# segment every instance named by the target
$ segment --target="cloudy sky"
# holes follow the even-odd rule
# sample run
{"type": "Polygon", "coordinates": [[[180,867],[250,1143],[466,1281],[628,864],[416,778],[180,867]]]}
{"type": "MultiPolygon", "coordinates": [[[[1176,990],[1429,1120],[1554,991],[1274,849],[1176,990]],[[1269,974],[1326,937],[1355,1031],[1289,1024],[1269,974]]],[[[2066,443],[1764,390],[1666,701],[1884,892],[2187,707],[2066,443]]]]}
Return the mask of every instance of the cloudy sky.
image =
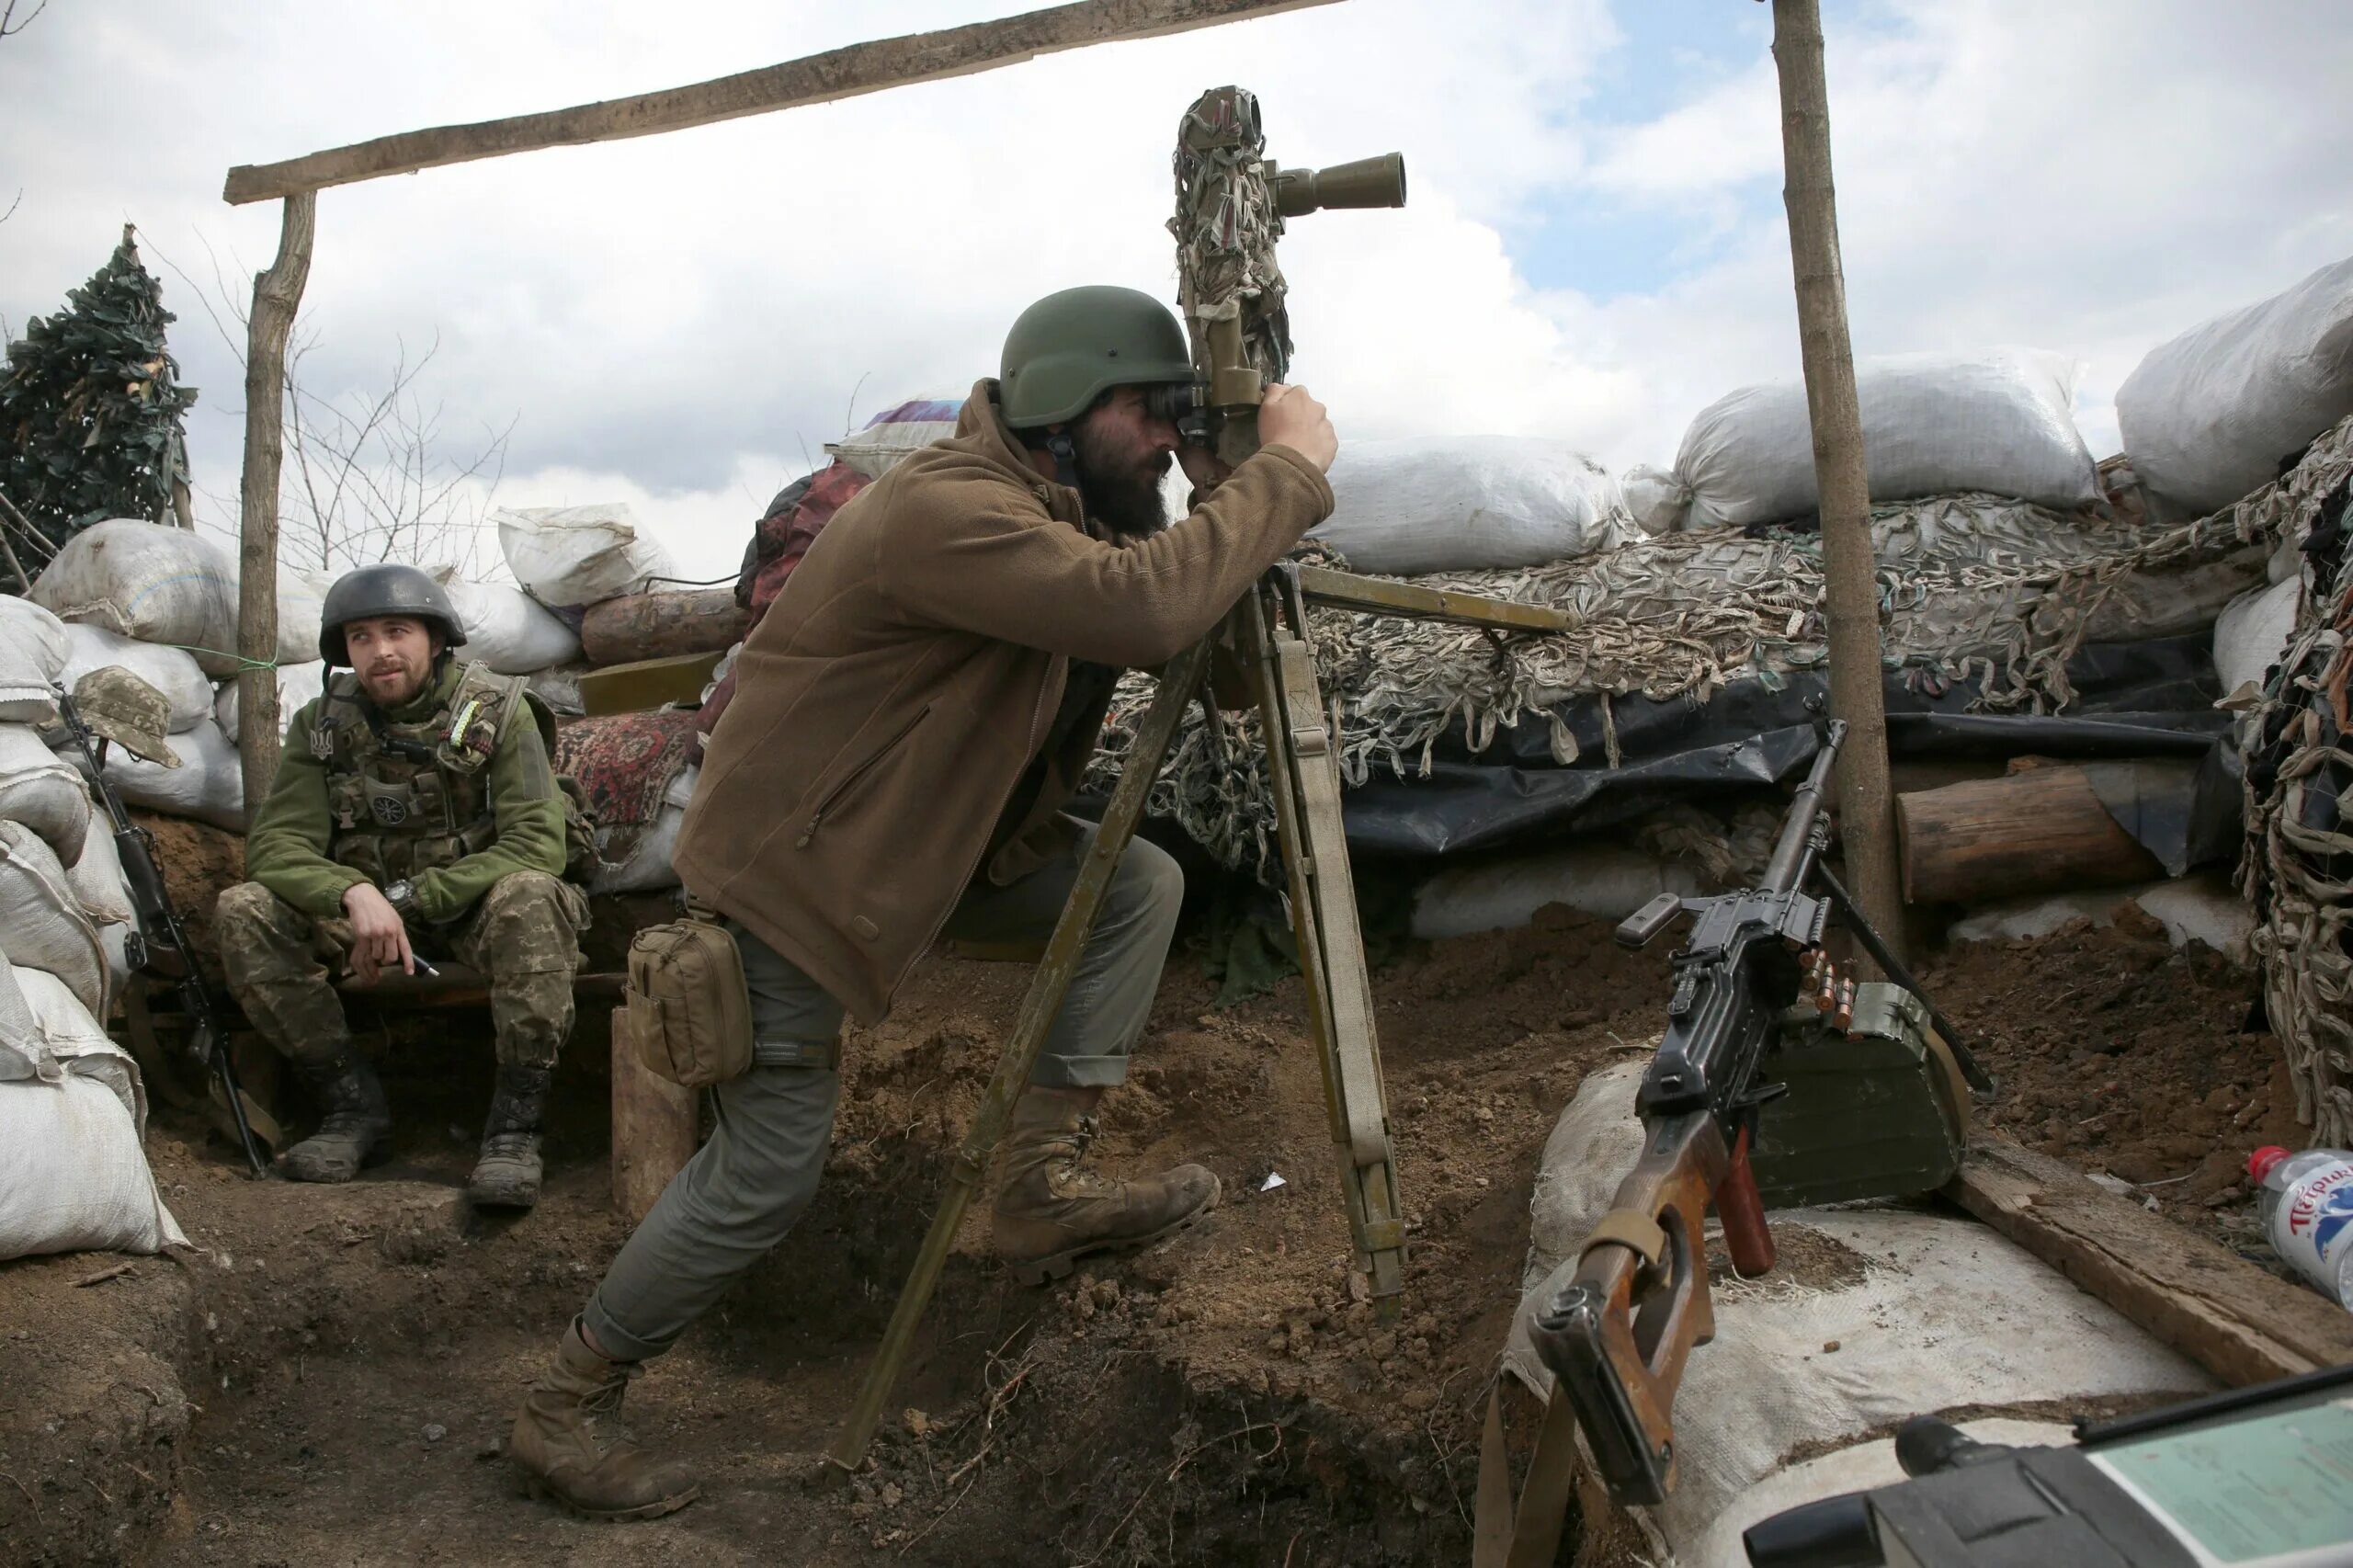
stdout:
{"type": "MultiPolygon", "coordinates": [[[[381,390],[395,361],[438,345],[416,390],[439,415],[439,462],[460,462],[510,426],[499,504],[630,502],[694,576],[730,571],[761,505],[847,428],[903,398],[958,393],[993,368],[1005,324],[1032,297],[1077,281],[1118,281],[1172,294],[1167,159],[1178,114],[1202,87],[1236,81],[1261,95],[1272,156],[1297,165],[1404,151],[1413,188],[1404,212],[1325,214],[1295,224],[1282,255],[1293,288],[1296,369],[1348,437],[1504,431],[1564,437],[1616,468],[1669,460],[1690,415],[1731,387],[1798,370],[1768,8],[1753,0],[1350,0],[1240,26],[1063,55],[989,74],[664,136],[442,168],[323,192],[304,322],[307,389],[349,405],[381,390]]],[[[1837,182],[1854,337],[1860,355],[2029,343],[2081,360],[2078,415],[2096,455],[2115,449],[2114,387],[2154,342],[2353,253],[2353,17],[2341,0],[1824,0],[1837,182]]],[[[959,24],[1025,8],[1001,0],[347,3],[343,0],[57,0],[0,49],[0,317],[17,332],[102,264],[127,220],[165,282],[185,378],[203,390],[190,435],[202,514],[233,517],[242,429],[242,370],[213,319],[275,248],[278,209],[222,203],[225,170],[419,127],[497,117],[706,79],[874,37],[959,24]]]]}

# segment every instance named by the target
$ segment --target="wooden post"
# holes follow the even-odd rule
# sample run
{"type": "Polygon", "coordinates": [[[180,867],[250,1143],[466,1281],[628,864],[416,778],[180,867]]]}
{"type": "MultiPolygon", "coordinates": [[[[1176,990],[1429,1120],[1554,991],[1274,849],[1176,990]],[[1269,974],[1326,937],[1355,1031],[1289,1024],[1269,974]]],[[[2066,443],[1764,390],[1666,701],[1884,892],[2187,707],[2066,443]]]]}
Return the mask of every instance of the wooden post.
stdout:
{"type": "Polygon", "coordinates": [[[277,585],[278,494],[282,455],[285,351],[309,271],[314,232],[316,193],[303,192],[285,199],[280,246],[270,267],[256,276],[245,376],[246,426],[241,492],[240,592],[237,652],[245,662],[238,674],[243,794],[248,814],[258,811],[273,782],[278,760],[280,731],[275,665],[278,648],[277,585]]]}
{"type": "Polygon", "coordinates": [[[631,1047],[625,1006],[613,1009],[611,1034],[611,1188],[614,1210],[632,1226],[643,1219],[670,1180],[693,1157],[699,1139],[697,1093],[657,1076],[640,1062],[631,1047]]]}
{"type": "Polygon", "coordinates": [[[1774,44],[1782,108],[1785,184],[1802,357],[1820,498],[1832,710],[1850,726],[1837,774],[1840,842],[1854,897],[1899,959],[1904,957],[1904,926],[1881,680],[1881,646],[1867,474],[1837,237],[1819,0],[1773,0],[1774,44]]]}

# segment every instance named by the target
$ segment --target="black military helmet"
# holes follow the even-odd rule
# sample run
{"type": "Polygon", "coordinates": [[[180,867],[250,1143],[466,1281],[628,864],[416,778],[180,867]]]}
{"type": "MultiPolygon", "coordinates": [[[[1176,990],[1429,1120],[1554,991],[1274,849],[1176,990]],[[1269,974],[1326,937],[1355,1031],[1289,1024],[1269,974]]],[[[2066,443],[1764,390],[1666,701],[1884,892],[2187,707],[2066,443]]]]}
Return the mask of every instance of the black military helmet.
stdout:
{"type": "Polygon", "coordinates": [[[331,666],[350,664],[342,628],[350,621],[380,617],[404,616],[437,625],[443,634],[445,647],[457,647],[466,641],[463,628],[442,586],[419,568],[405,564],[385,563],[357,568],[337,579],[324,598],[319,645],[322,658],[331,666]]]}

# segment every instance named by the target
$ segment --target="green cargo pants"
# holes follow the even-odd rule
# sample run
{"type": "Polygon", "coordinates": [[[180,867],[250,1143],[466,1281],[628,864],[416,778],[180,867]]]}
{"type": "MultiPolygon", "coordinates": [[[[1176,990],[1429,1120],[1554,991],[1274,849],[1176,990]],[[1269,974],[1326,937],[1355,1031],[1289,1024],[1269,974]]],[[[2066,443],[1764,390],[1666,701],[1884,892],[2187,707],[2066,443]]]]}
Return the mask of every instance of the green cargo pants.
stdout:
{"type": "MultiPolygon", "coordinates": [[[[614,1358],[637,1361],[660,1354],[786,1235],[814,1197],[827,1153],[840,1080],[833,1066],[756,1064],[746,1075],[712,1088],[717,1125],[712,1136],[671,1182],[622,1249],[585,1310],[584,1323],[594,1343],[614,1358]]],[[[1031,1081],[1045,1086],[1108,1087],[1124,1081],[1128,1054],[1144,1028],[1176,925],[1183,888],[1181,869],[1165,851],[1138,838],[1123,853],[1068,994],[1048,1034],[1031,1081]]],[[[794,964],[731,920],[743,952],[758,1063],[830,1059],[843,1008],[794,964]]],[[[1090,825],[1074,853],[1005,888],[978,881],[968,890],[944,928],[948,937],[972,941],[1041,941],[1056,924],[1095,829],[1090,825]]]]}

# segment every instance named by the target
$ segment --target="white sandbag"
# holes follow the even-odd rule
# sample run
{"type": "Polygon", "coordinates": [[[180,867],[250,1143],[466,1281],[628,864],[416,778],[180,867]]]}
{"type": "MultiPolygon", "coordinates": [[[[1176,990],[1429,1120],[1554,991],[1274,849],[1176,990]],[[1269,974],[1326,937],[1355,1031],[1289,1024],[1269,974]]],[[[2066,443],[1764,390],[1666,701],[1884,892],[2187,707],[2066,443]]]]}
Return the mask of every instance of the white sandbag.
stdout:
{"type": "Polygon", "coordinates": [[[54,1070],[42,1046],[39,1021],[12,966],[0,952],[0,1082],[28,1079],[54,1070]]]}
{"type": "Polygon", "coordinates": [[[589,880],[591,893],[650,892],[679,884],[672,861],[686,807],[692,795],[699,767],[690,766],[681,770],[665,793],[665,803],[653,823],[639,830],[635,842],[617,863],[603,858],[619,830],[608,827],[597,830],[599,866],[589,880]]]}
{"type": "Polygon", "coordinates": [[[2299,579],[2292,576],[2238,596],[2222,611],[2213,632],[2213,656],[2222,691],[2227,695],[2247,684],[2261,687],[2268,669],[2279,662],[2295,628],[2302,587],[2299,579]]]}
{"type": "MultiPolygon", "coordinates": [[[[2096,503],[2102,497],[2096,467],[2073,418],[2074,366],[2059,356],[2029,349],[2001,348],[1975,354],[1900,356],[1870,361],[1859,369],[1858,381],[1870,498],[1888,501],[1979,490],[2064,511],[2096,503]]],[[[1677,522],[1669,503],[1653,502],[1653,532],[1777,521],[1814,514],[1819,507],[1810,417],[1802,382],[1786,381],[1739,388],[1700,412],[1684,436],[1675,469],[1688,515],[1677,522]]]]}
{"type": "Polygon", "coordinates": [[[1440,870],[1423,883],[1416,895],[1412,919],[1413,935],[1429,939],[1527,926],[1540,908],[1558,903],[1608,922],[1621,919],[1664,891],[1694,896],[1705,891],[1698,869],[1629,848],[1596,844],[1581,844],[1481,865],[1440,870]]]}
{"type": "MultiPolygon", "coordinates": [[[[2214,1385],[2205,1373],[2013,1243],[1967,1217],[1895,1207],[1848,1206],[1775,1212],[1776,1232],[1807,1229],[1860,1258],[1860,1277],[1830,1285],[1781,1277],[1716,1282],[1714,1340],[1691,1353],[1675,1403],[1678,1485],[1666,1505],[1647,1516],[1678,1561],[1688,1561],[1732,1499],[1786,1466],[1791,1454],[1843,1448],[1912,1415],[2040,1401],[2206,1392],[2214,1385]]],[[[1504,1365],[1541,1399],[1552,1381],[1528,1337],[1529,1316],[1548,1303],[1576,1270],[1575,1250],[1611,1203],[1643,1140],[1632,1098],[1648,1062],[1634,1059],[1588,1075],[1546,1142],[1531,1201],[1530,1256],[1504,1365]]]]}
{"type": "Polygon", "coordinates": [[[116,1250],[147,1254],[187,1244],[186,1236],[158,1195],[142,1147],[146,1104],[135,1064],[61,983],[41,971],[25,970],[11,978],[33,1020],[32,1032],[14,1052],[0,1049],[0,1259],[67,1251],[116,1250]],[[7,1062],[36,1058],[37,1069],[30,1076],[10,1074],[7,1062]]]}
{"type": "Polygon", "coordinates": [[[82,853],[93,810],[86,782],[78,769],[49,747],[30,725],[0,722],[0,819],[23,823],[40,835],[64,863],[71,865],[82,853]]]}
{"type": "Polygon", "coordinates": [[[2158,922],[2176,949],[2200,942],[2242,966],[2251,964],[2252,910],[2226,875],[2209,871],[2150,883],[1999,901],[1972,908],[1948,929],[1949,939],[1959,941],[2036,939],[2081,918],[2102,927],[2113,925],[2119,914],[2130,904],[2158,922]]]}
{"type": "Polygon", "coordinates": [[[1646,535],[1656,538],[1677,530],[1685,525],[1688,496],[1674,472],[1643,463],[1631,468],[1620,477],[1621,493],[1632,521],[1646,535]]]}
{"type": "Polygon", "coordinates": [[[24,597],[0,595],[0,722],[47,723],[56,717],[53,689],[63,669],[67,650],[67,628],[51,612],[24,597]]]}
{"type": "Polygon", "coordinates": [[[106,777],[123,801],[169,814],[200,820],[232,831],[243,832],[245,824],[240,757],[216,721],[209,718],[188,730],[169,737],[169,744],[182,764],[175,769],[131,756],[117,746],[108,749],[106,777]]]}
{"type": "Polygon", "coordinates": [[[143,642],[175,645],[192,651],[206,673],[218,676],[234,671],[238,595],[235,561],[222,546],[196,532],[125,517],[99,522],[72,537],[35,581],[29,597],[67,621],[90,624],[143,642]]]}
{"type": "Polygon", "coordinates": [[[213,686],[194,656],[181,649],[137,641],[90,624],[74,624],[66,628],[68,651],[60,683],[70,692],[82,676],[95,669],[111,665],[124,667],[157,689],[170,706],[169,728],[176,733],[188,728],[213,712],[213,686]]]}
{"type": "MultiPolygon", "coordinates": [[[[83,911],[98,926],[134,922],[136,915],[110,822],[102,810],[93,810],[81,854],[66,871],[67,882],[83,911]]],[[[6,948],[5,939],[0,937],[0,948],[6,948]]]]}
{"type": "Polygon", "coordinates": [[[656,541],[639,532],[629,506],[619,503],[565,507],[501,509],[493,513],[506,562],[523,590],[546,605],[561,608],[585,607],[615,597],[644,591],[654,577],[674,574],[668,555],[656,541]]]}
{"type": "MultiPolygon", "coordinates": [[[[1797,1463],[1765,1478],[1731,1499],[1722,1514],[1707,1528],[1697,1545],[1678,1555],[1679,1568],[1753,1568],[1741,1537],[1751,1527],[1787,1509],[1849,1493],[1896,1484],[1905,1480],[1891,1437],[1856,1445],[1797,1463]]],[[[2027,1447],[2073,1446],[2075,1438],[2070,1425],[2001,1417],[1953,1423],[1963,1435],[1982,1443],[2027,1447]]]]}
{"type": "Polygon", "coordinates": [[[911,452],[954,435],[962,407],[962,399],[916,400],[895,406],[876,416],[867,426],[837,442],[825,443],[826,452],[870,479],[878,478],[911,452]]]}
{"type": "Polygon", "coordinates": [[[2283,293],[2211,320],[2153,349],[2119,387],[2115,400],[2120,433],[2135,471],[2162,520],[2197,517],[2230,505],[2279,476],[2282,462],[2353,411],[2353,257],[2320,269],[2283,293]]]}
{"type": "Polygon", "coordinates": [[[19,971],[40,971],[63,982],[85,1011],[105,1014],[110,999],[106,956],[96,925],[85,913],[55,854],[40,835],[21,823],[0,821],[0,946],[19,971]]]}
{"type": "MultiPolygon", "coordinates": [[[[306,663],[281,664],[275,672],[278,699],[278,728],[282,738],[298,709],[322,696],[322,679],[325,667],[323,661],[313,659],[306,663]]],[[[240,682],[233,679],[222,683],[214,697],[211,710],[216,722],[233,745],[241,740],[240,716],[241,707],[240,682]]]]}
{"type": "Polygon", "coordinates": [[[466,633],[462,657],[482,662],[499,674],[525,675],[579,659],[581,648],[577,634],[547,608],[518,589],[508,585],[453,581],[446,588],[466,633]]]}
{"type": "Polygon", "coordinates": [[[340,573],[315,571],[281,565],[277,574],[278,664],[282,666],[317,661],[320,657],[319,642],[324,597],[340,573]]]}
{"type": "Polygon", "coordinates": [[[1615,547],[1635,537],[1617,483],[1597,463],[1559,441],[1499,435],[1347,442],[1329,472],[1336,500],[1333,515],[1311,533],[1338,549],[1357,570],[1408,574],[1535,565],[1615,547]]]}

